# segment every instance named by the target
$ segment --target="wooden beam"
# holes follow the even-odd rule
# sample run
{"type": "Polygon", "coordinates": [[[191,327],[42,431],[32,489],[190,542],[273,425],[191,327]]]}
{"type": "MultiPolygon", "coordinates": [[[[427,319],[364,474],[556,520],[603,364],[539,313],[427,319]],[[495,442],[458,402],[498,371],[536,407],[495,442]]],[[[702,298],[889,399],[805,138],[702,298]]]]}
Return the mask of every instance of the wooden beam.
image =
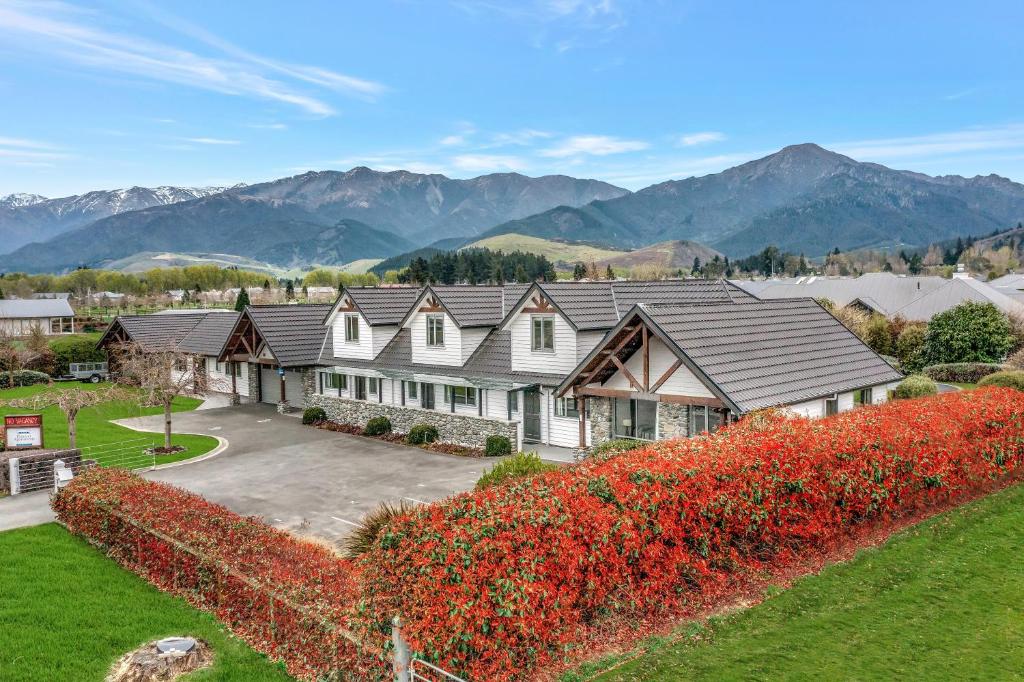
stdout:
{"type": "Polygon", "coordinates": [[[615,398],[630,398],[635,396],[634,392],[622,389],[614,389],[602,387],[597,387],[584,386],[574,389],[576,394],[580,396],[602,397],[615,398]]]}
{"type": "Polygon", "coordinates": [[[586,448],[586,397],[581,395],[576,396],[577,403],[577,407],[579,414],[579,448],[586,448]]]}
{"type": "Polygon", "coordinates": [[[663,394],[659,396],[660,402],[683,405],[694,405],[721,408],[725,407],[724,403],[719,399],[714,397],[699,397],[672,395],[667,395],[663,394]]]}
{"type": "Polygon", "coordinates": [[[683,363],[681,359],[677,358],[673,365],[669,367],[649,390],[652,393],[656,393],[661,386],[681,367],[683,363]]]}
{"type": "Polygon", "coordinates": [[[608,354],[598,365],[595,369],[591,371],[588,375],[578,382],[584,384],[591,383],[593,379],[607,364],[613,358],[632,340],[643,326],[643,324],[632,329],[608,354]]]}
{"type": "Polygon", "coordinates": [[[621,373],[626,377],[629,382],[637,391],[646,393],[646,389],[641,385],[633,375],[618,358],[619,357],[613,355],[611,359],[621,373]]]}
{"type": "Polygon", "coordinates": [[[642,330],[642,363],[643,369],[642,373],[643,383],[643,390],[650,393],[650,354],[649,333],[645,324],[642,330]]]}
{"type": "Polygon", "coordinates": [[[699,405],[712,407],[723,408],[725,403],[714,397],[706,397],[671,395],[647,393],[601,387],[582,386],[575,389],[577,395],[582,396],[648,400],[656,402],[685,405],[699,405]]]}

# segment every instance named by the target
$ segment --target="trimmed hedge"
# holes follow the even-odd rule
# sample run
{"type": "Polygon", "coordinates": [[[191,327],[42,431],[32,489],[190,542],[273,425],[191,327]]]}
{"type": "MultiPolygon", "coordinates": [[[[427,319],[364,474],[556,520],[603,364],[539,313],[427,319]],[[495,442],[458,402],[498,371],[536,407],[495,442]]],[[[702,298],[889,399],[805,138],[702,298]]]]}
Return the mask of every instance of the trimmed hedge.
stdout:
{"type": "Polygon", "coordinates": [[[420,445],[434,442],[438,439],[439,435],[437,428],[432,425],[424,423],[413,425],[405,438],[407,442],[414,445],[420,445]]]}
{"type": "MultiPolygon", "coordinates": [[[[31,370],[16,370],[14,373],[14,386],[19,387],[28,386],[50,382],[51,377],[44,373],[31,370]]],[[[0,375],[0,389],[4,389],[11,388],[11,377],[9,372],[3,371],[0,375]]]]}
{"type": "Polygon", "coordinates": [[[933,379],[923,375],[912,375],[907,377],[897,385],[893,393],[894,397],[898,399],[909,399],[935,395],[938,391],[936,383],[933,379]]]}
{"type": "Polygon", "coordinates": [[[527,453],[521,452],[495,465],[483,474],[475,486],[478,491],[508,480],[521,478],[559,469],[559,465],[543,462],[536,452],[527,453]]]}
{"type": "Polygon", "coordinates": [[[1024,371],[1004,371],[991,374],[985,377],[979,382],[979,386],[996,386],[1015,389],[1019,391],[1024,391],[1024,371]]]}
{"type": "Polygon", "coordinates": [[[304,410],[302,418],[302,423],[305,425],[315,425],[327,421],[327,415],[324,409],[317,407],[311,407],[304,410]]]}
{"type": "Polygon", "coordinates": [[[1007,369],[1004,365],[993,363],[950,363],[933,365],[924,368],[923,373],[933,380],[941,382],[968,383],[978,383],[984,376],[1007,369]]]}
{"type": "Polygon", "coordinates": [[[59,337],[49,342],[49,347],[54,353],[55,375],[63,375],[68,373],[70,363],[91,362],[107,362],[108,358],[105,350],[97,348],[95,340],[87,337],[71,337],[59,337]]]}
{"type": "Polygon", "coordinates": [[[369,419],[363,431],[364,435],[371,436],[378,436],[392,432],[392,425],[388,417],[384,416],[379,416],[369,419]]]}
{"type": "Polygon", "coordinates": [[[486,438],[484,452],[485,456],[490,457],[506,456],[512,454],[512,445],[510,440],[507,436],[499,435],[491,435],[486,438]]]}

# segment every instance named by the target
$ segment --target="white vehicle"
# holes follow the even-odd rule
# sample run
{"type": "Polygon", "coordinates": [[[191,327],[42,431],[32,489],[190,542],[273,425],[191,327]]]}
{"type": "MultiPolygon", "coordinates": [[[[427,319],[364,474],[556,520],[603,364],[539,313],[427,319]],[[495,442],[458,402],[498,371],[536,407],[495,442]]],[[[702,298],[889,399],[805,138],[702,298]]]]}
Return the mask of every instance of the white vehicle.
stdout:
{"type": "Polygon", "coordinates": [[[108,363],[104,362],[95,362],[91,363],[69,363],[69,373],[61,378],[68,380],[78,380],[91,383],[96,383],[109,378],[108,363]]]}

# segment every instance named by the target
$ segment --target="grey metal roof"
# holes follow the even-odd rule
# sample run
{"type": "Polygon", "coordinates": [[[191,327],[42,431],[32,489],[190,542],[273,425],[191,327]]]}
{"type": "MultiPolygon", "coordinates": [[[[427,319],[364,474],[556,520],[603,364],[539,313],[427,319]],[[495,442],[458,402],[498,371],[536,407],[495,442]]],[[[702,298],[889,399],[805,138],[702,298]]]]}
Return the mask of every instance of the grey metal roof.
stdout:
{"type": "MultiPolygon", "coordinates": [[[[812,276],[779,282],[767,280],[772,283],[758,282],[758,287],[753,287],[755,293],[760,299],[827,298],[839,307],[843,307],[858,299],[870,303],[870,307],[887,316],[891,316],[897,311],[915,300],[948,284],[950,280],[936,276],[902,276],[891,273],[880,272],[865,274],[855,278],[845,277],[818,277],[812,276]]],[[[746,288],[751,283],[737,282],[746,288]]]]}
{"type": "Polygon", "coordinates": [[[0,299],[0,319],[19,319],[65,317],[73,317],[74,313],[67,299],[59,298],[47,298],[45,299],[0,299]]]}
{"type": "Polygon", "coordinates": [[[398,325],[418,298],[422,290],[420,287],[345,287],[342,296],[348,294],[369,325],[398,325]]]}
{"type": "Polygon", "coordinates": [[[988,284],[996,288],[1002,288],[1006,287],[1018,290],[1024,290],[1024,273],[1009,273],[998,278],[989,281],[988,284]]]}
{"type": "Polygon", "coordinates": [[[436,295],[458,326],[463,327],[494,326],[501,322],[504,316],[504,292],[502,286],[460,285],[442,286],[430,285],[429,289],[436,295]]]}
{"type": "Polygon", "coordinates": [[[902,376],[815,301],[807,299],[752,301],[739,305],[656,305],[639,308],[742,412],[773,406],[786,405],[845,391],[900,380],[902,376]]]}
{"type": "Polygon", "coordinates": [[[183,339],[207,316],[207,312],[170,315],[149,315],[117,316],[99,342],[98,346],[103,346],[110,335],[118,324],[124,329],[132,341],[144,350],[174,350],[183,339]]]}
{"type": "Polygon", "coordinates": [[[316,365],[323,346],[327,329],[323,322],[324,317],[333,308],[331,304],[286,304],[282,305],[263,305],[247,306],[245,312],[251,319],[280,365],[286,367],[316,365]]]}
{"type": "Polygon", "coordinates": [[[216,312],[210,311],[178,344],[178,349],[185,352],[211,356],[219,356],[223,349],[241,313],[233,311],[223,312],[216,312]]]}
{"type": "Polygon", "coordinates": [[[985,283],[971,278],[954,278],[946,281],[945,285],[918,298],[905,306],[894,311],[891,315],[914,321],[925,321],[964,302],[971,301],[983,303],[992,303],[1004,313],[1013,315],[1024,316],[1024,305],[1017,299],[1009,295],[1009,290],[1005,293],[985,283]]]}

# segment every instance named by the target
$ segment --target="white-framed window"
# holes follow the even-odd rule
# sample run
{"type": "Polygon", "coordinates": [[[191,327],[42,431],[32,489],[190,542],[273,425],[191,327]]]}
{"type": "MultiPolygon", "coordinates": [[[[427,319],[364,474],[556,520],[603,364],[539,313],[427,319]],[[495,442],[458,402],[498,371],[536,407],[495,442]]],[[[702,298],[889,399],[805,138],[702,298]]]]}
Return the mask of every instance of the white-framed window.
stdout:
{"type": "Polygon", "coordinates": [[[519,411],[518,398],[519,395],[518,391],[510,391],[507,393],[508,399],[508,407],[509,411],[514,413],[519,411]]]}
{"type": "Polygon", "coordinates": [[[838,395],[833,395],[833,396],[825,399],[824,404],[824,412],[825,416],[837,415],[839,411],[839,402],[838,395]]]}
{"type": "Polygon", "coordinates": [[[531,318],[531,349],[536,352],[554,352],[554,315],[533,315],[531,318]]]}
{"type": "Polygon", "coordinates": [[[217,361],[215,364],[215,371],[222,374],[226,373],[225,366],[224,362],[217,361]]]}
{"type": "Polygon", "coordinates": [[[408,399],[418,399],[418,382],[406,382],[407,394],[408,399]]]}
{"type": "Polygon", "coordinates": [[[344,315],[345,331],[345,342],[359,342],[359,316],[355,313],[350,313],[344,315]]]}
{"type": "Polygon", "coordinates": [[[335,373],[323,373],[323,386],[324,390],[330,389],[337,390],[347,389],[347,375],[335,373]]]}
{"type": "Polygon", "coordinates": [[[713,433],[721,427],[722,423],[722,414],[719,410],[706,406],[690,406],[690,435],[696,435],[705,432],[713,433]]]}
{"type": "Polygon", "coordinates": [[[428,346],[444,346],[444,314],[426,314],[426,342],[428,346]]]}
{"type": "Polygon", "coordinates": [[[868,405],[872,404],[872,399],[873,397],[871,388],[865,388],[854,392],[854,405],[868,405]]]}
{"type": "Polygon", "coordinates": [[[555,405],[555,416],[560,417],[579,419],[579,413],[577,399],[572,397],[563,397],[557,399],[555,405]]]}
{"type": "Polygon", "coordinates": [[[473,387],[457,386],[453,386],[445,385],[445,401],[449,403],[453,402],[457,405],[477,406],[477,389],[473,387]]]}
{"type": "Polygon", "coordinates": [[[369,394],[377,395],[379,392],[380,384],[380,380],[377,378],[368,378],[367,381],[368,387],[367,389],[369,394]]]}

